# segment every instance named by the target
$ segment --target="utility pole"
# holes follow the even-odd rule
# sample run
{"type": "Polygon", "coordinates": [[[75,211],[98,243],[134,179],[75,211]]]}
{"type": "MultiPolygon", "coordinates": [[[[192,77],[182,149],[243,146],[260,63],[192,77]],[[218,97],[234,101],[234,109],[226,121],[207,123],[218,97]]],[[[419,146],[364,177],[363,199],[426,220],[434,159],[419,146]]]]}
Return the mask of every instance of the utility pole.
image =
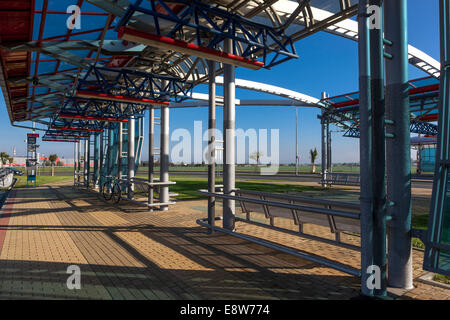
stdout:
{"type": "Polygon", "coordinates": [[[296,107],[296,140],[296,172],[296,176],[298,175],[299,163],[298,143],[298,107],[296,107]]]}

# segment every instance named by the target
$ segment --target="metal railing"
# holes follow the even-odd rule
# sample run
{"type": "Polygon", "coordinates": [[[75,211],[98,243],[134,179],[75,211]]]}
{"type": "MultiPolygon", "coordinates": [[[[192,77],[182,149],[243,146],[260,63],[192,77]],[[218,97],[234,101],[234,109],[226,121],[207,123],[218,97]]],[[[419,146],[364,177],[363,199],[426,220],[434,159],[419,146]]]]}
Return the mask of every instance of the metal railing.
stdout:
{"type": "MultiPolygon", "coordinates": [[[[315,199],[285,194],[276,194],[254,191],[236,189],[232,195],[219,192],[211,193],[206,190],[197,190],[200,194],[221,199],[235,200],[239,202],[242,212],[246,214],[246,218],[235,217],[236,221],[239,221],[317,241],[359,251],[361,247],[348,243],[341,242],[341,232],[360,232],[359,222],[360,216],[360,208],[359,204],[320,199],[315,199]],[[303,227],[306,223],[330,227],[331,232],[335,234],[335,240],[305,233],[303,227]],[[291,219],[298,227],[298,231],[293,230],[282,227],[275,226],[275,218],[291,219]],[[252,213],[263,213],[268,220],[270,224],[253,220],[251,216],[252,213]]],[[[322,257],[313,256],[297,250],[272,243],[262,239],[234,232],[208,224],[207,219],[201,219],[196,222],[203,226],[230,234],[245,239],[325,265],[356,276],[360,276],[360,270],[322,257]]]]}
{"type": "MultiPolygon", "coordinates": [[[[140,194],[145,194],[148,200],[148,195],[152,189],[159,193],[160,187],[173,185],[177,183],[173,181],[161,182],[159,181],[149,182],[145,179],[134,177],[132,177],[130,182],[128,179],[119,179],[120,182],[127,184],[127,189],[134,185],[135,190],[131,193],[133,197],[127,197],[121,198],[134,203],[140,205],[146,206],[150,208],[171,205],[176,204],[176,201],[163,202],[165,203],[157,202],[153,202],[153,199],[145,201],[141,201],[133,199],[133,198],[137,190],[140,194]]],[[[179,194],[173,193],[169,193],[170,198],[179,194]]]]}

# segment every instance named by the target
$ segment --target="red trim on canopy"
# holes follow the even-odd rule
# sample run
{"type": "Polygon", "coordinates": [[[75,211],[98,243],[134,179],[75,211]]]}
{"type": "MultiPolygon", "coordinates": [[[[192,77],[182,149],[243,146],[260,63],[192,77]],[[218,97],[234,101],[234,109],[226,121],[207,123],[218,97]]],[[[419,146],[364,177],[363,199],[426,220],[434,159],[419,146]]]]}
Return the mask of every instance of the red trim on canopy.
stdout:
{"type": "Polygon", "coordinates": [[[253,60],[240,56],[204,47],[191,43],[189,43],[171,38],[148,33],[143,32],[125,27],[121,27],[117,37],[132,41],[151,45],[192,55],[210,59],[216,61],[230,64],[257,70],[264,67],[264,63],[259,61],[253,60]]]}
{"type": "Polygon", "coordinates": [[[128,120],[126,119],[122,119],[107,117],[86,116],[81,115],[61,114],[58,116],[61,118],[73,119],[88,120],[98,121],[113,122],[128,122],[128,120]]]}
{"type": "Polygon", "coordinates": [[[76,97],[86,98],[90,98],[104,100],[111,100],[121,102],[126,102],[140,104],[157,105],[166,106],[170,105],[170,101],[161,101],[143,98],[137,98],[118,95],[107,94],[94,92],[82,91],[78,90],[76,93],[76,97]]]}

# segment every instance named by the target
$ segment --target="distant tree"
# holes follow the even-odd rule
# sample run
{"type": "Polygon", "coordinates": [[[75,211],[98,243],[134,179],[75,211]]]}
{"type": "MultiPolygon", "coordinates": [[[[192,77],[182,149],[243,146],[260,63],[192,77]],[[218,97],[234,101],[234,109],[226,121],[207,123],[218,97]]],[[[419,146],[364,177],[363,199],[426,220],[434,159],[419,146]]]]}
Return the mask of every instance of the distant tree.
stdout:
{"type": "Polygon", "coordinates": [[[318,153],[315,147],[313,151],[313,149],[310,149],[310,155],[312,167],[312,173],[315,173],[316,170],[315,165],[315,161],[318,155],[318,153]]]}
{"type": "Polygon", "coordinates": [[[260,159],[263,155],[263,153],[262,152],[256,151],[257,152],[253,152],[249,157],[251,159],[256,161],[259,166],[260,159]]]}
{"type": "Polygon", "coordinates": [[[57,164],[57,166],[62,167],[60,166],[64,166],[64,163],[62,161],[58,161],[57,164]]]}
{"type": "Polygon", "coordinates": [[[49,159],[49,161],[53,164],[55,164],[58,158],[57,154],[51,154],[48,159],[49,159]]]}
{"type": "Polygon", "coordinates": [[[54,166],[58,158],[57,154],[52,154],[49,156],[49,160],[51,163],[51,176],[54,176],[54,166]]]}
{"type": "Polygon", "coordinates": [[[9,156],[6,152],[1,152],[0,155],[0,159],[2,164],[5,165],[8,163],[12,163],[13,162],[13,158],[9,156]]]}

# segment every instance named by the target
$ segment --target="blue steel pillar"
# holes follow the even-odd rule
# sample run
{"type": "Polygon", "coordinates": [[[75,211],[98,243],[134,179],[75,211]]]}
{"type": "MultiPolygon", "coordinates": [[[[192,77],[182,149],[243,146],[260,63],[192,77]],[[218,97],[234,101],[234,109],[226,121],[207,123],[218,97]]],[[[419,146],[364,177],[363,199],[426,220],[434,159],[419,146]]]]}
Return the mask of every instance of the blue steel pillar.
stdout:
{"type": "Polygon", "coordinates": [[[394,135],[387,143],[388,185],[388,200],[394,204],[388,208],[392,219],[389,224],[388,240],[388,282],[391,287],[413,289],[412,272],[411,213],[411,160],[409,96],[408,73],[407,0],[384,0],[385,36],[391,44],[386,47],[386,51],[392,58],[386,60],[386,107],[389,119],[393,121],[393,126],[388,127],[388,132],[394,135]]]}
{"type": "Polygon", "coordinates": [[[450,58],[450,0],[440,0],[440,31],[441,53],[440,88],[438,134],[436,154],[436,163],[434,177],[432,198],[431,202],[426,245],[423,268],[430,271],[450,276],[450,272],[448,263],[450,248],[448,236],[449,223],[448,202],[449,200],[448,191],[450,163],[450,58]]]}
{"type": "Polygon", "coordinates": [[[89,186],[90,164],[90,137],[84,141],[84,183],[86,188],[90,187],[89,186]]]}
{"type": "Polygon", "coordinates": [[[358,44],[359,66],[360,116],[360,196],[361,216],[360,220],[361,236],[361,294],[368,296],[373,295],[373,290],[367,286],[367,282],[369,275],[367,272],[368,267],[373,265],[373,214],[372,210],[373,206],[372,191],[372,168],[371,164],[372,152],[372,109],[370,83],[370,43],[367,10],[368,0],[360,0],[358,10],[358,31],[359,37],[358,44]]]}
{"type": "Polygon", "coordinates": [[[78,151],[78,144],[76,141],[74,144],[74,185],[78,184],[77,183],[77,179],[78,161],[77,157],[78,151]]]}
{"type": "Polygon", "coordinates": [[[81,182],[81,174],[82,170],[81,165],[81,141],[78,141],[77,146],[77,170],[78,174],[77,178],[78,186],[80,186],[81,182]]]}
{"type": "Polygon", "coordinates": [[[95,188],[97,184],[98,178],[98,172],[100,167],[99,164],[99,157],[98,153],[99,151],[98,144],[99,140],[98,138],[99,134],[95,134],[94,137],[94,159],[93,178],[93,188],[95,188]]]}
{"type": "MultiPolygon", "coordinates": [[[[235,67],[232,65],[224,65],[224,98],[223,119],[224,141],[224,153],[223,176],[224,194],[234,195],[235,183],[235,67]]],[[[235,230],[235,200],[223,199],[223,228],[233,231],[235,230]]],[[[225,52],[232,53],[232,43],[231,39],[225,39],[225,52]]]]}
{"type": "MultiPolygon", "coordinates": [[[[135,116],[130,116],[128,120],[128,172],[127,176],[128,184],[128,198],[132,200],[134,193],[134,184],[132,180],[135,176],[135,164],[136,160],[135,155],[135,116]]],[[[120,153],[118,156],[118,161],[123,161],[120,153]]],[[[122,139],[119,135],[119,143],[122,144],[122,139]]],[[[121,170],[117,176],[121,177],[121,170]]],[[[122,147],[120,147],[119,150],[122,151],[122,147]]]]}
{"type": "Polygon", "coordinates": [[[104,132],[102,132],[100,133],[99,146],[99,184],[98,184],[100,189],[103,183],[103,179],[102,175],[104,163],[104,132]]]}
{"type": "Polygon", "coordinates": [[[108,176],[112,175],[112,167],[113,167],[111,163],[112,157],[111,152],[112,154],[111,150],[113,146],[113,130],[112,128],[108,128],[107,131],[107,142],[106,140],[107,145],[106,164],[106,175],[108,176]]]}
{"type": "MultiPolygon", "coordinates": [[[[371,89],[372,115],[373,130],[372,143],[372,151],[373,217],[374,228],[373,239],[373,258],[374,265],[380,268],[381,282],[380,289],[374,288],[374,295],[379,296],[385,296],[387,284],[386,281],[386,160],[385,125],[385,105],[384,72],[383,24],[382,21],[378,21],[381,28],[374,28],[369,31],[370,36],[371,89]]],[[[370,0],[369,4],[382,8],[383,0],[370,0]]],[[[381,13],[376,19],[382,19],[381,13]]]]}
{"type": "Polygon", "coordinates": [[[327,137],[327,172],[332,172],[332,150],[331,145],[332,141],[331,137],[330,124],[329,120],[327,119],[326,127],[327,137]]]}

